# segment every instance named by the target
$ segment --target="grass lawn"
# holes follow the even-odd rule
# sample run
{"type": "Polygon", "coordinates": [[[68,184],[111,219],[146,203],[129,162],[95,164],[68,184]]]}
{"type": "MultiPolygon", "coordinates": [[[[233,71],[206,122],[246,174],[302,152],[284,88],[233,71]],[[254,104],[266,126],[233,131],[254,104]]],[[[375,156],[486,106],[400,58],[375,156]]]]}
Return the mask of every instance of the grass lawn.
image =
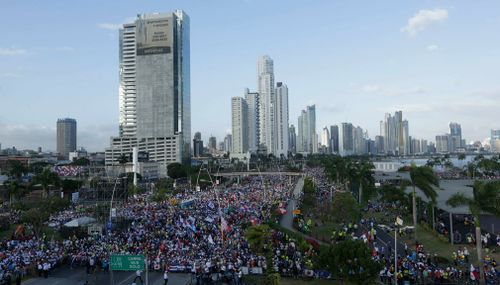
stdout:
{"type": "MultiPolygon", "coordinates": [[[[430,230],[420,225],[416,228],[418,229],[417,235],[419,243],[423,244],[425,252],[432,254],[436,253],[437,255],[445,258],[452,262],[452,252],[459,249],[463,250],[466,245],[462,244],[454,245],[437,237],[437,235],[430,230]]],[[[476,262],[477,260],[477,256],[475,247],[467,245],[468,250],[470,253],[469,261],[476,262]]],[[[407,243],[410,248],[414,249],[414,243],[412,234],[403,236],[403,241],[407,243]]],[[[491,253],[490,251],[489,255],[499,261],[500,255],[498,252],[496,253],[491,253]]],[[[483,258],[486,254],[483,248],[483,258]]]]}

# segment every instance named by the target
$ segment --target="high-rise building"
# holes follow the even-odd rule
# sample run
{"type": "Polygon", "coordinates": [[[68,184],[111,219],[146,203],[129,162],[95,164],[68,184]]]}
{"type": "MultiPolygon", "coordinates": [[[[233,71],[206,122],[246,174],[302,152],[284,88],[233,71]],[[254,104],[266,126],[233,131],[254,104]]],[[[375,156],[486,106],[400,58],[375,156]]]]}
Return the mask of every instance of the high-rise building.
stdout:
{"type": "Polygon", "coordinates": [[[378,154],[382,154],[384,151],[384,137],[382,136],[376,136],[375,139],[375,149],[376,149],[378,154]]]}
{"type": "Polygon", "coordinates": [[[274,71],[273,60],[268,56],[267,55],[259,57],[258,62],[257,74],[258,82],[258,92],[260,97],[259,120],[259,142],[267,147],[268,153],[276,153],[277,144],[276,139],[277,126],[276,121],[276,97],[274,85],[274,71]]]}
{"type": "Polygon", "coordinates": [[[223,151],[226,152],[231,152],[233,147],[232,146],[232,136],[231,134],[227,134],[224,139],[224,147],[223,151]]]}
{"type": "Polygon", "coordinates": [[[208,147],[211,152],[213,152],[217,150],[217,141],[215,136],[210,136],[209,139],[208,143],[208,147]]]}
{"type": "Polygon", "coordinates": [[[57,151],[60,156],[68,159],[69,153],[76,150],[77,142],[77,123],[75,119],[67,118],[62,119],[57,119],[57,151]]]}
{"type": "Polygon", "coordinates": [[[403,120],[402,111],[396,111],[393,117],[392,115],[386,112],[384,121],[380,121],[380,136],[384,137],[384,153],[394,155],[407,155],[409,152],[411,142],[409,140],[409,136],[408,121],[403,120]]]}
{"type": "Polygon", "coordinates": [[[234,97],[231,99],[232,113],[232,134],[233,136],[232,155],[242,154],[248,152],[248,108],[247,103],[245,99],[240,97],[234,97]]]}
{"type": "Polygon", "coordinates": [[[259,103],[260,98],[259,93],[255,92],[250,92],[247,87],[245,90],[245,99],[247,104],[248,110],[248,147],[250,152],[255,153],[257,152],[259,145],[259,103]]]}
{"type": "Polygon", "coordinates": [[[461,125],[455,122],[450,122],[449,126],[450,130],[450,147],[449,151],[452,152],[456,152],[458,148],[464,147],[462,145],[462,134],[461,125]]]}
{"type": "Polygon", "coordinates": [[[298,119],[298,124],[297,147],[297,152],[306,154],[317,153],[317,144],[318,142],[316,130],[316,118],[315,105],[311,106],[307,106],[306,109],[301,111],[301,114],[298,119]]]}
{"type": "Polygon", "coordinates": [[[331,144],[330,142],[331,148],[331,153],[338,153],[339,151],[339,127],[336,125],[331,125],[330,128],[331,144]]]}
{"type": "Polygon", "coordinates": [[[201,138],[201,134],[200,132],[196,132],[194,136],[193,143],[193,156],[195,157],[199,157],[203,156],[203,152],[204,148],[203,141],[201,138]]]}
{"type": "Polygon", "coordinates": [[[340,125],[339,132],[339,153],[342,157],[343,156],[353,155],[355,150],[354,141],[354,128],[352,124],[350,123],[343,123],[340,125]]]}
{"type": "Polygon", "coordinates": [[[321,146],[323,146],[327,148],[330,148],[331,138],[329,128],[325,126],[322,130],[321,134],[321,138],[320,140],[321,146]]]}
{"type": "Polygon", "coordinates": [[[364,134],[364,132],[362,128],[358,126],[353,128],[352,136],[354,147],[354,154],[358,155],[365,154],[367,150],[366,149],[366,140],[364,134]]]}
{"type": "Polygon", "coordinates": [[[444,134],[446,135],[437,135],[436,138],[436,152],[441,153],[447,153],[451,150],[449,150],[450,142],[450,135],[448,134],[444,134]]]}
{"type": "Polygon", "coordinates": [[[402,130],[401,136],[403,141],[402,145],[403,147],[402,151],[403,150],[402,154],[405,156],[410,155],[411,143],[411,138],[409,134],[409,124],[407,120],[403,120],[402,122],[402,126],[401,130],[402,130]]]}
{"type": "Polygon", "coordinates": [[[119,156],[131,154],[133,147],[138,147],[140,152],[145,152],[149,153],[149,159],[158,163],[161,176],[166,176],[168,164],[174,162],[188,162],[190,158],[191,123],[190,106],[190,30],[189,17],[180,9],[172,13],[139,14],[133,23],[124,24],[120,30],[119,45],[119,71],[120,85],[119,89],[120,137],[111,139],[111,147],[106,150],[106,165],[117,165],[119,156]]]}
{"type": "Polygon", "coordinates": [[[297,136],[295,126],[292,124],[289,128],[289,151],[293,154],[295,154],[297,151],[297,136]]]}
{"type": "Polygon", "coordinates": [[[289,150],[289,143],[288,145],[289,135],[288,133],[289,129],[289,120],[288,97],[288,89],[286,85],[281,82],[278,82],[275,90],[276,102],[276,138],[276,150],[275,154],[278,158],[282,156],[287,157],[289,150]]]}

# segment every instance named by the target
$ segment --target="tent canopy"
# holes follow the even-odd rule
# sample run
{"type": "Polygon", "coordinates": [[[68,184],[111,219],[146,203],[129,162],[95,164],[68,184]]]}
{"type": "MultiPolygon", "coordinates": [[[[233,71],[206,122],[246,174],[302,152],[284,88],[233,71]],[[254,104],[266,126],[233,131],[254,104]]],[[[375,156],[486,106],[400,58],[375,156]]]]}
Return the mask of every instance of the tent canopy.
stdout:
{"type": "Polygon", "coordinates": [[[87,225],[96,221],[96,219],[89,217],[82,217],[75,219],[68,222],[63,225],[66,227],[78,227],[87,225]]]}

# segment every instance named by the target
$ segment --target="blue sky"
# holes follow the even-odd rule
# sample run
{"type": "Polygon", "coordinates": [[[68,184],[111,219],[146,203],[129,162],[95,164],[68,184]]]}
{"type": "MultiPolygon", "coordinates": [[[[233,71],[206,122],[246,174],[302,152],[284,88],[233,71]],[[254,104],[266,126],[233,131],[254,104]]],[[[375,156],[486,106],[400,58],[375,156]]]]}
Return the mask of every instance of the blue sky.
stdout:
{"type": "Polygon", "coordinates": [[[159,1],[146,0],[112,1],[83,0],[41,1],[0,0],[0,34],[0,141],[4,147],[55,149],[55,127],[57,118],[72,117],[78,120],[78,145],[93,151],[102,150],[109,144],[109,137],[118,134],[118,37],[116,28],[139,13],[185,10],[191,18],[191,70],[192,132],[201,131],[205,141],[211,133],[221,139],[230,128],[230,97],[242,95],[245,87],[256,90],[256,60],[259,55],[268,54],[274,59],[276,81],[282,81],[289,86],[290,124],[296,124],[298,113],[309,104],[316,104],[318,133],[321,127],[348,121],[367,129],[371,137],[378,135],[380,122],[386,113],[401,110],[410,124],[410,133],[413,137],[434,140],[435,135],[447,132],[450,120],[461,123],[464,137],[469,141],[488,138],[490,128],[500,128],[498,113],[500,105],[500,1],[271,1],[267,0],[159,1]]]}

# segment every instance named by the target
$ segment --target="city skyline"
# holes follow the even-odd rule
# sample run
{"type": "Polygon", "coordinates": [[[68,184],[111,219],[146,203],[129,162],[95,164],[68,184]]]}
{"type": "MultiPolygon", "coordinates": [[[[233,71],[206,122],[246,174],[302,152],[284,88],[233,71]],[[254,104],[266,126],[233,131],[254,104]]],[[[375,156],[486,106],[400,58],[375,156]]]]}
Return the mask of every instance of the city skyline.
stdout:
{"type": "Polygon", "coordinates": [[[461,123],[463,139],[482,141],[490,135],[490,130],[500,128],[490,117],[500,106],[500,89],[495,79],[498,75],[500,41],[490,36],[500,27],[498,3],[492,1],[471,4],[464,1],[421,2],[396,5],[391,2],[369,3],[364,7],[348,3],[332,3],[325,1],[307,4],[278,2],[270,4],[270,12],[260,9],[268,2],[250,0],[241,2],[221,1],[220,6],[197,2],[174,1],[166,6],[156,4],[127,2],[114,10],[113,14],[92,10],[98,1],[75,2],[71,6],[63,2],[39,3],[28,1],[18,4],[4,3],[6,14],[2,27],[6,40],[0,46],[0,141],[4,147],[56,149],[54,120],[60,117],[72,117],[78,120],[78,147],[83,146],[92,151],[103,151],[109,144],[109,137],[118,135],[118,79],[116,68],[118,63],[117,28],[139,13],[164,12],[183,8],[191,17],[192,124],[191,133],[200,131],[205,142],[211,133],[221,140],[231,127],[230,97],[241,96],[244,86],[255,86],[255,57],[268,53],[274,59],[277,80],[284,80],[290,90],[290,124],[297,125],[297,118],[304,106],[315,104],[317,109],[317,133],[324,127],[349,122],[362,126],[373,139],[379,132],[379,121],[384,113],[402,110],[411,125],[410,134],[414,137],[434,141],[436,135],[448,133],[450,121],[461,123]],[[299,15],[316,13],[309,21],[317,33],[307,33],[307,26],[294,21],[299,15]],[[218,11],[221,6],[232,12],[223,19],[209,17],[211,11],[218,11]],[[305,35],[300,45],[294,36],[280,33],[289,29],[305,35]],[[7,25],[20,16],[27,20],[17,26],[7,25]],[[262,34],[266,28],[270,29],[270,35],[262,34]],[[281,8],[277,16],[273,8],[281,8]],[[481,11],[481,18],[473,17],[481,11]],[[44,18],[55,19],[47,23],[44,18]]]}

